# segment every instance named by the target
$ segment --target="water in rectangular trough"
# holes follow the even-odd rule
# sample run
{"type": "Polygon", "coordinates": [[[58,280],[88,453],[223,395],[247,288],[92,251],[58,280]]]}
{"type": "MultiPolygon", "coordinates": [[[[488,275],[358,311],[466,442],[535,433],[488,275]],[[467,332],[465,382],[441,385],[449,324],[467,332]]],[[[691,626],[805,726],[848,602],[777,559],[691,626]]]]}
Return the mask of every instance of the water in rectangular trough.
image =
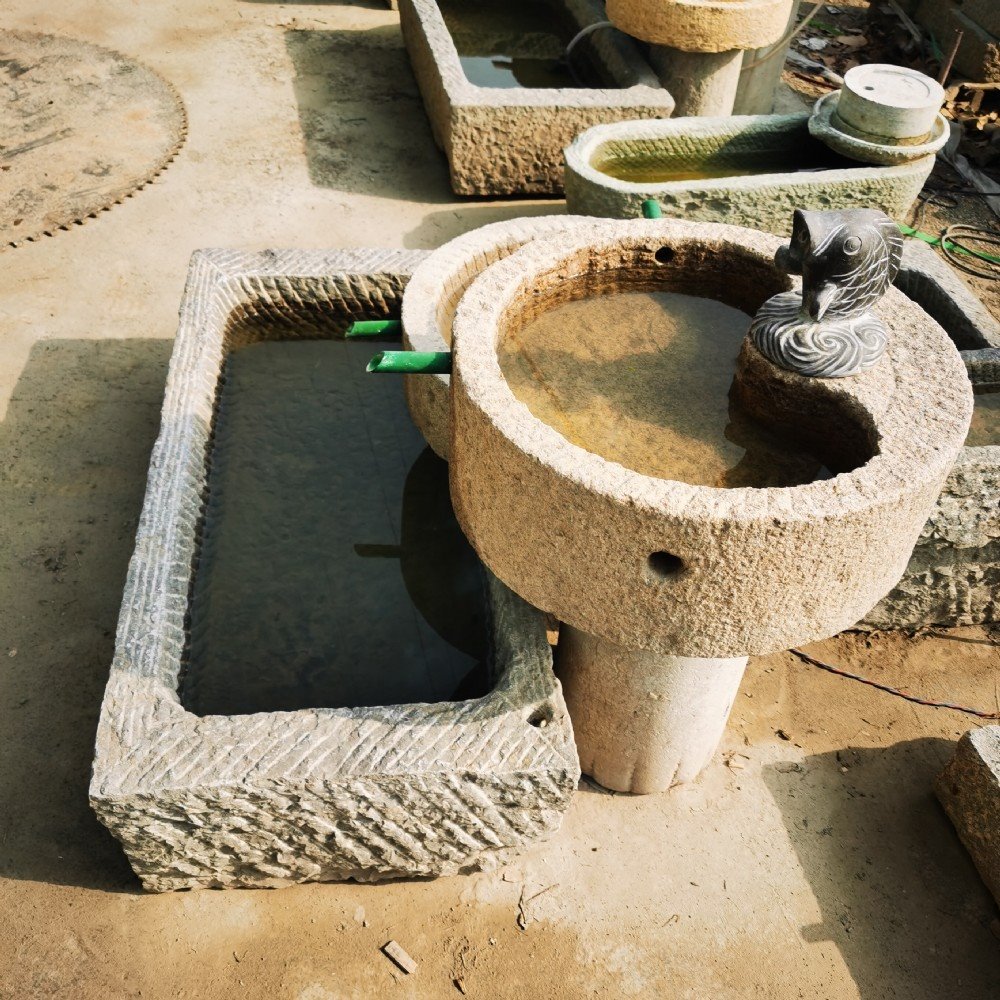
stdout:
{"type": "Polygon", "coordinates": [[[751,318],[739,310],[711,299],[675,293],[658,292],[603,295],[560,304],[507,335],[499,350],[502,371],[514,394],[541,420],[584,449],[649,476],[715,487],[775,487],[799,485],[831,475],[821,462],[739,413],[728,397],[739,350],[751,318]]]}
{"type": "Polygon", "coordinates": [[[572,69],[564,57],[564,52],[576,31],[553,5],[540,0],[440,0],[438,5],[458,52],[461,65],[469,82],[477,86],[495,88],[570,88],[606,86],[587,59],[585,41],[574,47],[572,69]]]}
{"type": "Polygon", "coordinates": [[[367,375],[364,364],[376,348],[364,343],[314,340],[260,342],[237,350],[227,359],[210,459],[204,529],[191,598],[188,655],[180,692],[185,707],[200,715],[456,700],[486,694],[487,615],[481,565],[458,527],[450,505],[446,465],[429,451],[408,417],[400,379],[367,375]]]}
{"type": "Polygon", "coordinates": [[[821,143],[806,135],[792,147],[771,150],[723,151],[721,156],[709,156],[695,168],[686,162],[690,154],[684,153],[684,162],[678,163],[680,157],[667,155],[657,156],[652,151],[628,156],[628,143],[622,144],[622,155],[610,155],[602,159],[599,153],[594,159],[593,166],[608,176],[628,183],[649,184],[711,180],[733,177],[810,172],[835,169],[858,168],[861,164],[847,159],[833,152],[821,143]]]}
{"type": "Polygon", "coordinates": [[[974,447],[989,446],[1000,446],[1000,392],[990,392],[988,393],[977,393],[974,398],[975,403],[971,422],[966,441],[966,446],[974,447]]]}

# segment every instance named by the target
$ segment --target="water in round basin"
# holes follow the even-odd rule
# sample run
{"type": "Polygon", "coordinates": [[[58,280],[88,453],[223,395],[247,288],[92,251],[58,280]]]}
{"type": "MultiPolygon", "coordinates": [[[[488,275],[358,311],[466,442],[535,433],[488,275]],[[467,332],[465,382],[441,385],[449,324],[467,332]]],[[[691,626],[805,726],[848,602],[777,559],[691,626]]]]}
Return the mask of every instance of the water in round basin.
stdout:
{"type": "Polygon", "coordinates": [[[1000,392],[991,392],[976,394],[974,408],[969,430],[965,444],[969,447],[993,446],[1000,445],[1000,392]]]}
{"type": "Polygon", "coordinates": [[[738,353],[751,319],[745,312],[712,299],[671,292],[621,292],[564,302],[509,332],[497,350],[501,369],[513,393],[538,417],[576,445],[648,476],[716,487],[752,487],[797,486],[830,475],[821,461],[754,422],[728,399],[738,353]]]}

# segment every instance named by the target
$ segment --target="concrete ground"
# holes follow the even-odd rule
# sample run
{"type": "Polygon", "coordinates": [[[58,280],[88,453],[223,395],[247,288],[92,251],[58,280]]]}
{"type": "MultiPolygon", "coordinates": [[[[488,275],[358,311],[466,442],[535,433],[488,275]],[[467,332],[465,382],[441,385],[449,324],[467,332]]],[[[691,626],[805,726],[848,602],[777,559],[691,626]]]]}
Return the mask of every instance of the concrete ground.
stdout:
{"type": "MultiPolygon", "coordinates": [[[[981,998],[1000,997],[1000,943],[989,929],[998,914],[931,792],[931,780],[973,718],[913,705],[805,666],[786,653],[753,661],[720,754],[699,783],[645,799],[611,795],[583,784],[561,833],[500,873],[383,886],[312,885],[283,890],[143,895],[118,848],[88,810],[87,787],[94,732],[188,258],[195,247],[431,246],[489,220],[550,210],[544,202],[459,203],[449,193],[444,159],[434,147],[401,45],[395,15],[370,4],[276,5],[245,0],[6,0],[7,26],[59,32],[114,47],[152,64],[178,87],[187,105],[191,133],[178,158],[154,184],[87,225],[0,254],[0,551],[0,998],[284,998],[641,996],[680,998],[981,998]],[[415,975],[402,977],[377,949],[392,937],[420,963],[415,975]]],[[[995,710],[1000,661],[995,634],[969,629],[918,638],[845,636],[810,648],[822,657],[919,692],[995,710]]]]}

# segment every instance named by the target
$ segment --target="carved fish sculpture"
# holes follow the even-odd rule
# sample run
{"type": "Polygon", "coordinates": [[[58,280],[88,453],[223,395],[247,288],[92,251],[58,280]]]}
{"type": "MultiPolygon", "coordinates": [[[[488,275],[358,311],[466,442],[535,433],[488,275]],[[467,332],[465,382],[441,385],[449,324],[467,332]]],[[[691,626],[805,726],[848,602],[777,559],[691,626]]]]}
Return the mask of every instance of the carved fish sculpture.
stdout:
{"type": "Polygon", "coordinates": [[[886,292],[899,271],[904,239],[895,223],[880,211],[864,209],[824,212],[795,210],[791,242],[776,253],[775,264],[790,273],[803,275],[803,292],[786,292],[767,300],[758,312],[751,327],[751,338],[760,351],[774,363],[803,375],[844,378],[876,365],[884,352],[887,338],[884,326],[869,310],[886,292]]]}

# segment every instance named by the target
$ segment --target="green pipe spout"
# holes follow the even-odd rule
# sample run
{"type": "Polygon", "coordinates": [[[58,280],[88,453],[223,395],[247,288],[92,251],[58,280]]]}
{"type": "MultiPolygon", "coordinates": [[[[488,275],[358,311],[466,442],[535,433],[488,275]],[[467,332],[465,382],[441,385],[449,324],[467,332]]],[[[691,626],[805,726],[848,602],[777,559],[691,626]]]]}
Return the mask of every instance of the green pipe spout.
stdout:
{"type": "Polygon", "coordinates": [[[642,213],[644,218],[649,219],[658,219],[662,217],[662,212],[659,202],[655,199],[645,199],[642,204],[642,213]]]}
{"type": "Polygon", "coordinates": [[[450,374],[452,369],[452,352],[383,351],[375,355],[368,364],[366,370],[370,373],[435,374],[450,374]]]}
{"type": "Polygon", "coordinates": [[[402,325],[400,320],[387,319],[383,320],[356,321],[350,324],[345,333],[346,339],[355,339],[380,336],[389,337],[401,337],[402,331],[402,325]]]}

